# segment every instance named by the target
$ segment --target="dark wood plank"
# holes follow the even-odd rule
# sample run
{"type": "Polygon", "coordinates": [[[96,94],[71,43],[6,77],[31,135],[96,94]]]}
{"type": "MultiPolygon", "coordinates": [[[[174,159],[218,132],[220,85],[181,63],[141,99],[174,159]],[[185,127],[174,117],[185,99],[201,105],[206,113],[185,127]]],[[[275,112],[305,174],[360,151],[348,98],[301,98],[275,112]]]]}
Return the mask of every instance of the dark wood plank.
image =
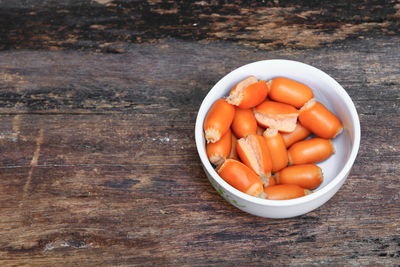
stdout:
{"type": "Polygon", "coordinates": [[[374,39],[348,41],[333,47],[295,51],[286,49],[266,52],[247,48],[226,42],[216,42],[204,44],[173,40],[166,40],[156,44],[132,44],[128,53],[121,55],[79,52],[52,52],[6,51],[0,54],[0,97],[1,113],[40,112],[102,113],[124,112],[153,114],[157,109],[186,111],[188,107],[195,111],[210,88],[224,75],[235,68],[247,63],[265,59],[278,58],[298,60],[320,68],[338,80],[355,100],[356,107],[362,114],[381,115],[388,112],[398,114],[399,110],[396,105],[399,98],[398,85],[399,36],[374,39]]]}
{"type": "Polygon", "coordinates": [[[397,1],[347,1],[343,0],[333,1],[279,1],[275,0],[257,1],[170,1],[94,0],[70,1],[58,0],[51,1],[17,0],[2,1],[0,8],[0,49],[85,49],[113,53],[125,53],[128,43],[156,42],[160,39],[171,37],[189,40],[227,40],[263,49],[275,49],[281,47],[300,48],[321,47],[340,42],[345,39],[386,35],[398,35],[400,27],[400,8],[397,1]]]}

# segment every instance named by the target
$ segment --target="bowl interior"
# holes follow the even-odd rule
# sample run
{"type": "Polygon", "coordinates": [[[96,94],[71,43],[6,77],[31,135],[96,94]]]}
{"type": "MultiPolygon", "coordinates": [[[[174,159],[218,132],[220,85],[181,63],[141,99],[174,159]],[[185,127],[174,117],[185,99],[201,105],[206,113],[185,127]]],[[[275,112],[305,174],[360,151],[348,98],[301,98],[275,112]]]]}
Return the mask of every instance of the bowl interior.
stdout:
{"type": "Polygon", "coordinates": [[[213,169],[206,156],[204,135],[202,126],[206,115],[212,104],[218,99],[222,97],[227,96],[230,90],[237,82],[250,75],[255,75],[258,79],[267,80],[280,76],[289,78],[308,85],[313,91],[316,99],[337,115],[343,123],[344,129],[342,133],[333,141],[335,149],[335,154],[328,159],[317,164],[322,168],[324,175],[324,181],[314,192],[321,190],[329,184],[335,179],[344,179],[351,167],[357,153],[360,140],[360,129],[358,117],[355,107],[350,98],[343,88],[332,78],[325,73],[313,67],[303,63],[287,60],[264,60],[245,65],[233,71],[222,78],[210,91],[204,100],[200,108],[196,122],[196,142],[199,154],[203,164],[213,177],[218,176],[216,180],[220,181],[222,180],[213,169]]]}

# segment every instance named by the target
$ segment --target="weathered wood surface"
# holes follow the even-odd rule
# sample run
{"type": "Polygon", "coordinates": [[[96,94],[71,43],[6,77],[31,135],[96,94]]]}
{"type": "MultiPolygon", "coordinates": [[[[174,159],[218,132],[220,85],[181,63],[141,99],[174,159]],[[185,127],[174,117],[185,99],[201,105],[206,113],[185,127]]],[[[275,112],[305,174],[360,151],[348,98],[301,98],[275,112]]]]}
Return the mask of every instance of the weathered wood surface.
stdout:
{"type": "Polygon", "coordinates": [[[106,52],[123,53],[127,44],[154,41],[167,37],[175,37],[190,40],[228,40],[263,49],[316,47],[329,45],[351,38],[385,35],[398,35],[400,31],[400,1],[394,1],[296,1],[265,0],[261,1],[171,1],[151,0],[145,1],[121,0],[117,1],[107,0],[48,0],[44,1],[28,0],[2,0],[0,12],[0,35],[2,39],[0,49],[16,49],[35,48],[56,50],[64,48],[81,49],[89,49],[106,52]]]}
{"type": "MultiPolygon", "coordinates": [[[[336,38],[337,27],[325,37],[327,41],[281,42],[295,37],[298,27],[310,27],[300,16],[296,27],[289,27],[286,38],[274,36],[271,45],[261,46],[254,40],[239,37],[242,31],[229,26],[232,38],[217,37],[218,23],[207,17],[209,28],[198,31],[187,27],[177,31],[179,23],[192,23],[194,13],[199,14],[229,16],[232,7],[201,1],[187,6],[188,12],[179,5],[175,14],[171,3],[98,1],[91,3],[81,2],[81,9],[73,1],[37,6],[33,2],[24,9],[18,1],[0,1],[1,42],[0,67],[0,260],[1,266],[114,265],[212,265],[225,266],[249,264],[262,265],[333,266],[344,265],[395,266],[400,264],[400,151],[400,39],[397,28],[399,7],[397,3],[353,3],[354,7],[375,6],[376,12],[360,11],[359,19],[339,1],[332,6],[345,11],[327,11],[326,15],[307,19],[327,30],[332,20],[355,25],[378,23],[373,28],[336,38]],[[298,218],[273,220],[251,216],[235,208],[223,200],[210,185],[201,168],[194,142],[194,124],[197,110],[203,98],[215,82],[234,68],[253,61],[273,58],[283,58],[301,61],[321,68],[340,82],[356,103],[362,126],[362,139],[359,155],[348,179],[339,192],[326,204],[314,211],[298,218]],[[112,8],[132,19],[113,18],[117,27],[100,35],[92,34],[90,24],[106,24],[112,8]],[[160,17],[175,15],[171,28],[162,30],[162,22],[147,17],[144,6],[159,8],[160,17]],[[63,41],[65,31],[75,32],[81,41],[69,46],[63,41]],[[118,38],[125,28],[127,34],[135,34],[143,39],[129,42],[118,38]],[[81,21],[91,21],[81,31],[74,28],[81,21]],[[147,19],[131,24],[137,14],[147,19]],[[32,20],[23,12],[37,12],[32,20]],[[88,6],[97,7],[89,15],[88,6]],[[118,44],[110,40],[117,34],[118,44]],[[207,9],[214,5],[223,9],[207,9]],[[369,16],[372,21],[367,22],[364,16],[369,16]]],[[[292,7],[303,12],[320,10],[310,4],[269,2],[258,8],[261,17],[280,8],[292,7]]],[[[220,19],[231,23],[240,23],[234,18],[220,19]]]]}

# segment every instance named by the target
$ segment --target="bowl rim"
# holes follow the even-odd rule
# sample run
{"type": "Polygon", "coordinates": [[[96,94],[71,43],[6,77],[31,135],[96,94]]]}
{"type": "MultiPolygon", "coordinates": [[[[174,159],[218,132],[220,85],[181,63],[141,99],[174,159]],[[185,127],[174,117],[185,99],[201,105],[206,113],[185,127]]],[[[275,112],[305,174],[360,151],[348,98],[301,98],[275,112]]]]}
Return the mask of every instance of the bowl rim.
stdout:
{"type": "Polygon", "coordinates": [[[224,76],[211,88],[202,102],[198,111],[195,124],[195,134],[196,148],[203,166],[208,173],[212,176],[214,180],[226,190],[232,194],[247,201],[260,205],[275,206],[291,206],[306,203],[322,197],[330,191],[332,190],[346,178],[352,167],[358,153],[361,137],[361,130],[359,118],[355,105],[346,91],[336,80],[322,70],[302,62],[292,60],[280,59],[270,59],[252,62],[241,66],[228,73],[224,76]],[[219,176],[209,161],[204,147],[202,147],[203,137],[203,123],[208,110],[205,110],[205,106],[207,102],[212,101],[211,96],[211,92],[216,88],[228,77],[251,65],[265,63],[281,63],[298,65],[298,67],[307,68],[318,73],[323,76],[330,85],[337,90],[345,104],[349,109],[351,117],[351,121],[354,126],[354,140],[352,149],[349,157],[344,166],[336,176],[326,185],[317,191],[303,197],[287,200],[273,200],[263,199],[251,196],[238,190],[229,184],[219,176]]]}

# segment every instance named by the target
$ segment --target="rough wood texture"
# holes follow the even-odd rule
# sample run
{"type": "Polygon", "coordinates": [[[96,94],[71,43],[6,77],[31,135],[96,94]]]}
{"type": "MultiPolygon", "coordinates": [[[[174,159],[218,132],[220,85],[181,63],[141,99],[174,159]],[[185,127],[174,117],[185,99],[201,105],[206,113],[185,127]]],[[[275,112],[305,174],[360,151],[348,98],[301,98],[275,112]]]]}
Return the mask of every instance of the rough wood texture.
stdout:
{"type": "MultiPolygon", "coordinates": [[[[1,23],[0,36],[4,51],[0,53],[0,264],[20,266],[97,265],[138,265],[142,266],[177,265],[205,265],[228,266],[252,263],[256,265],[337,266],[347,265],[392,266],[400,264],[400,189],[399,178],[400,141],[400,39],[397,28],[390,29],[394,34],[371,31],[355,33],[366,38],[327,37],[328,47],[318,40],[288,44],[289,48],[272,45],[262,46],[265,50],[242,45],[241,30],[230,27],[232,39],[208,37],[216,32],[205,30],[206,36],[185,27],[175,35],[168,31],[152,31],[162,25],[148,18],[132,25],[122,17],[114,17],[119,30],[105,31],[105,35],[93,35],[89,26],[93,24],[107,24],[108,10],[113,8],[127,17],[147,14],[142,8],[146,6],[158,8],[161,17],[175,12],[170,3],[101,1],[86,3],[98,7],[89,14],[86,7],[78,8],[75,1],[66,1],[63,6],[50,1],[42,6],[30,5],[23,10],[17,1],[1,1],[0,5],[1,23]],[[355,102],[362,123],[362,140],[359,154],[347,182],[330,201],[319,209],[298,218],[273,220],[251,216],[235,208],[223,200],[210,185],[201,168],[194,142],[194,124],[197,110],[203,98],[215,82],[234,68],[253,61],[271,58],[283,58],[301,61],[321,68],[340,82],[355,102]],[[74,32],[78,19],[91,22],[75,32],[95,49],[129,26],[143,41],[135,43],[121,42],[117,48],[125,54],[97,53],[92,50],[76,51],[82,47],[79,42],[68,47],[63,38],[64,31],[74,32]],[[36,17],[26,17],[24,12],[37,12],[36,17]],[[41,38],[40,32],[47,33],[48,42],[41,38]],[[10,23],[10,16],[17,18],[18,23],[10,23]],[[46,51],[55,47],[65,51],[46,51]],[[45,25],[50,21],[55,22],[48,29],[45,25]]],[[[398,4],[392,2],[385,5],[359,2],[352,5],[358,7],[376,5],[377,13],[360,11],[360,17],[380,14],[381,20],[374,19],[378,30],[398,26],[398,4]]],[[[223,4],[200,1],[192,13],[178,7],[175,16],[191,23],[195,14],[229,16],[231,9],[206,10],[210,6],[227,6],[223,4]]],[[[334,9],[311,20],[316,25],[325,25],[325,19],[341,15],[346,24],[361,24],[348,9],[342,13],[334,9]]],[[[269,2],[258,9],[265,16],[265,8],[295,8],[311,14],[320,7],[299,3],[269,2]]],[[[295,29],[289,28],[288,36],[295,38],[298,27],[309,27],[300,17],[295,29]]],[[[244,38],[246,43],[257,41],[244,38]]],[[[251,5],[245,4],[243,12],[251,5]]]]}
{"type": "Polygon", "coordinates": [[[329,1],[277,1],[169,1],[152,0],[144,1],[122,0],[118,1],[104,0],[89,1],[85,0],[52,1],[18,0],[3,0],[0,12],[0,37],[3,41],[0,45],[0,49],[20,49],[31,48],[60,49],[64,48],[85,49],[115,53],[124,53],[126,44],[156,41],[160,38],[175,37],[190,40],[229,40],[264,49],[273,49],[279,47],[303,48],[324,46],[351,38],[385,35],[397,35],[400,31],[400,1],[329,1]]]}

